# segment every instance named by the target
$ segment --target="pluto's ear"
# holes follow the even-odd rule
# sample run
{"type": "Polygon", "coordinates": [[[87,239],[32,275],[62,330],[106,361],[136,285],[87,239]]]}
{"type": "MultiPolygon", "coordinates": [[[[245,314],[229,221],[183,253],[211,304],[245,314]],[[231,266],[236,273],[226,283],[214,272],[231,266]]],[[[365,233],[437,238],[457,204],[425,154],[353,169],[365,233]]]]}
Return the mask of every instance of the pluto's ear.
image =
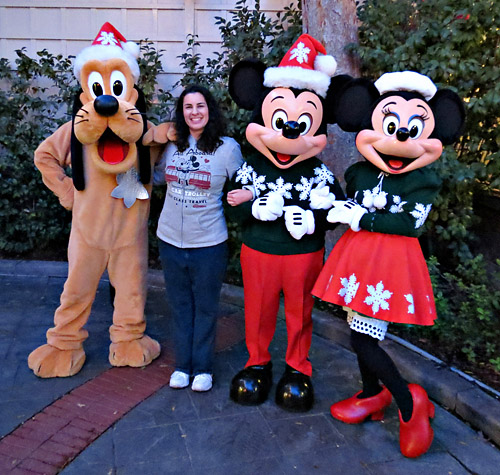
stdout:
{"type": "Polygon", "coordinates": [[[379,98],[379,92],[371,81],[364,79],[354,79],[350,81],[344,81],[340,88],[333,98],[333,112],[335,121],[342,130],[349,132],[357,132],[361,130],[366,122],[367,115],[371,113],[374,102],[379,98]]]}
{"type": "Polygon", "coordinates": [[[71,164],[73,184],[78,191],[83,191],[85,188],[85,180],[82,153],[83,155],[82,145],[75,136],[74,129],[75,116],[82,106],[80,99],[81,90],[75,95],[74,99],[72,113],[71,145],[71,164]]]}
{"type": "Polygon", "coordinates": [[[456,93],[448,89],[439,89],[429,103],[433,111],[435,122],[435,127],[431,137],[437,138],[445,145],[451,144],[457,140],[461,134],[465,119],[465,110],[462,101],[456,93]]]}
{"type": "Polygon", "coordinates": [[[142,144],[142,139],[147,130],[147,126],[146,111],[147,109],[145,97],[141,89],[134,85],[134,89],[138,92],[138,97],[135,105],[138,111],[142,114],[143,126],[143,132],[140,139],[136,143],[138,153],[139,167],[139,175],[141,183],[145,184],[149,184],[151,180],[151,171],[150,148],[142,144]]]}
{"type": "Polygon", "coordinates": [[[247,110],[253,110],[257,105],[265,88],[263,83],[264,81],[264,72],[266,68],[262,62],[254,59],[247,59],[241,61],[235,65],[231,71],[229,78],[229,94],[238,106],[247,110]]]}

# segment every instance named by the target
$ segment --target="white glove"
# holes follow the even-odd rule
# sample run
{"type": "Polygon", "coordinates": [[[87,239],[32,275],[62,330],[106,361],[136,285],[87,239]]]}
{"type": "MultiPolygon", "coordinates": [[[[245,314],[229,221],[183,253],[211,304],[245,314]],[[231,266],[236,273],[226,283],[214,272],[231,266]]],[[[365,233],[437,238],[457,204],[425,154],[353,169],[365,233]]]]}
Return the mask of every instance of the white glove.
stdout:
{"type": "Polygon", "coordinates": [[[327,221],[334,223],[339,223],[348,224],[353,231],[357,232],[361,229],[359,223],[362,217],[368,211],[351,199],[347,201],[333,201],[333,208],[329,212],[327,216],[327,221]]]}
{"type": "Polygon", "coordinates": [[[334,200],[335,202],[335,195],[332,193],[330,193],[330,189],[328,185],[327,187],[325,181],[321,181],[316,188],[312,189],[310,193],[310,209],[330,209],[334,200]]]}
{"type": "Polygon", "coordinates": [[[276,192],[269,192],[268,194],[262,197],[255,200],[252,205],[252,215],[257,219],[263,221],[273,221],[282,216],[283,214],[284,201],[283,197],[280,193],[276,192]]]}
{"type": "Polygon", "coordinates": [[[287,229],[293,238],[299,240],[306,234],[312,234],[315,229],[315,225],[314,216],[311,210],[304,210],[298,206],[292,205],[284,208],[285,212],[285,223],[287,229]]]}

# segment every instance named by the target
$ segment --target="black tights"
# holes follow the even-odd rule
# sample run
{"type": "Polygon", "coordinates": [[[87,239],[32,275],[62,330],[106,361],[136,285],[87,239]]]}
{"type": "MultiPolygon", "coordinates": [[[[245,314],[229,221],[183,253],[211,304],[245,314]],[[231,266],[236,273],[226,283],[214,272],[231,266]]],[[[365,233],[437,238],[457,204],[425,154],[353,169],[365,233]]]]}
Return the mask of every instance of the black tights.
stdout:
{"type": "Polygon", "coordinates": [[[402,377],[389,355],[383,349],[379,347],[377,339],[366,334],[351,330],[351,345],[357,355],[359,366],[363,384],[363,391],[359,397],[364,398],[373,396],[379,393],[381,389],[379,382],[380,381],[384,384],[393,396],[400,410],[403,421],[407,422],[411,417],[413,410],[413,401],[406,382],[402,377]]]}

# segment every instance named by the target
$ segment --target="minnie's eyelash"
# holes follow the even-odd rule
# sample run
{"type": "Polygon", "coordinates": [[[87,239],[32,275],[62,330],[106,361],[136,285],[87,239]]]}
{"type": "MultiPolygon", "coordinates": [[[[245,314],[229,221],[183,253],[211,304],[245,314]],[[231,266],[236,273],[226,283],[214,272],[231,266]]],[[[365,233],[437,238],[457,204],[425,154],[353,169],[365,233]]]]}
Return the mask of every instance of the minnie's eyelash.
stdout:
{"type": "Polygon", "coordinates": [[[429,115],[425,114],[426,115],[421,115],[420,117],[423,121],[427,121],[429,119],[429,115]]]}
{"type": "Polygon", "coordinates": [[[385,107],[387,108],[382,109],[382,113],[385,115],[388,115],[392,113],[392,112],[389,107],[385,107]]]}

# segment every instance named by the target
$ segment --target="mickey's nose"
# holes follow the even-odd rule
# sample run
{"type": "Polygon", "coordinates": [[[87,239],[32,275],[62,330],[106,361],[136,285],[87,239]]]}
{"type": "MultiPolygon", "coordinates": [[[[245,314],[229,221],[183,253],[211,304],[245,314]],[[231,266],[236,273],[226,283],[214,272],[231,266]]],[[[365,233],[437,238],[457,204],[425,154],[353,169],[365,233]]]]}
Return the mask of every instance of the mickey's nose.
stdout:
{"type": "Polygon", "coordinates": [[[282,131],[283,136],[286,138],[290,139],[294,139],[298,138],[301,132],[299,123],[295,121],[289,121],[284,124],[282,131]]]}
{"type": "Polygon", "coordinates": [[[397,140],[403,142],[407,140],[409,138],[410,134],[409,130],[407,128],[403,127],[399,129],[398,129],[396,133],[397,140]]]}
{"type": "Polygon", "coordinates": [[[97,113],[102,116],[107,117],[114,115],[118,111],[119,105],[118,100],[114,96],[108,95],[101,95],[96,98],[94,102],[94,107],[97,113]]]}

